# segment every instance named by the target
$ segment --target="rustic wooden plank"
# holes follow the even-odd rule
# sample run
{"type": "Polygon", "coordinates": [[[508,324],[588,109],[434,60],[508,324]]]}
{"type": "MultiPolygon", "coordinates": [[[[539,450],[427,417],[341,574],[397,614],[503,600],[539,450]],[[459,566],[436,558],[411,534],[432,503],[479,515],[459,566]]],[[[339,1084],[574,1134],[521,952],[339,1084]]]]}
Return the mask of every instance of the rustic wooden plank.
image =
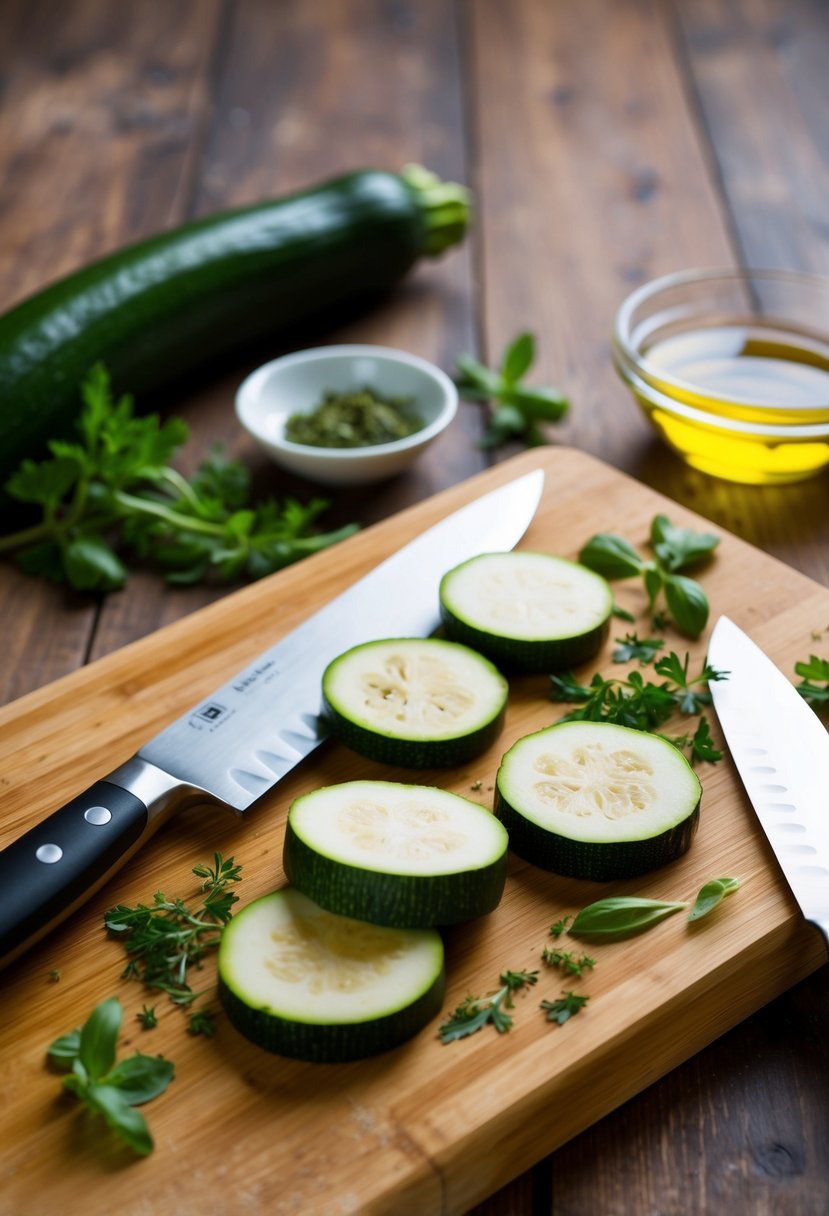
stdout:
{"type": "MultiPolygon", "coordinates": [[[[444,1048],[429,1029],[399,1051],[355,1066],[309,1066],[264,1055],[234,1033],[224,1019],[210,1044],[188,1039],[178,1012],[165,1006],[151,1045],[178,1064],[176,1085],[147,1111],[159,1148],[141,1167],[141,1188],[111,1140],[89,1136],[71,1101],[56,1102],[56,1079],[43,1069],[43,1048],[113,990],[121,994],[131,1023],[146,994],[120,979],[119,947],[102,935],[101,912],[117,899],[132,903],[159,888],[179,893],[195,860],[217,848],[243,862],[245,901],[278,887],[285,810],[291,799],[309,788],[361,776],[406,777],[326,745],[290,775],[241,822],[231,815],[194,810],[167,826],[91,902],[3,974],[6,1018],[0,1031],[0,1066],[11,1088],[0,1114],[0,1210],[32,1216],[57,1197],[67,1216],[105,1202],[128,1215],[184,1202],[209,1213],[226,1211],[229,1190],[263,1213],[359,1211],[419,1216],[424,1212],[461,1213],[810,971],[826,960],[822,939],[802,921],[728,763],[705,770],[702,821],[691,850],[674,865],[613,890],[657,897],[691,896],[713,872],[733,872],[745,881],[723,912],[692,933],[679,916],[659,928],[659,944],[644,954],[640,938],[604,947],[587,985],[592,1004],[565,1028],[551,1027],[539,1016],[535,1001],[561,989],[550,974],[518,1006],[510,1035],[480,1035],[444,1048]],[[232,1134],[220,1138],[221,1152],[204,1153],[218,1111],[232,1134]],[[47,982],[53,967],[63,972],[58,985],[47,982]]],[[[526,454],[344,543],[338,570],[322,554],[206,608],[0,711],[5,820],[0,827],[0,844],[105,768],[259,651],[267,628],[289,629],[348,581],[469,497],[533,466],[546,469],[546,492],[524,544],[574,555],[585,535],[614,523],[638,541],[665,500],[580,452],[548,449],[526,454]]],[[[448,933],[447,1010],[469,993],[489,991],[500,969],[535,966],[551,922],[595,898],[594,884],[553,878],[513,858],[505,898],[492,916],[448,933]]],[[[798,651],[798,630],[829,603],[829,592],[732,537],[724,537],[721,552],[704,574],[710,597],[743,624],[787,671],[798,651]],[[763,582],[767,596],[746,605],[742,588],[763,582]]],[[[490,789],[502,751],[517,737],[555,719],[541,681],[531,678],[514,682],[503,738],[473,764],[432,776],[441,785],[467,794],[475,778],[490,789]]],[[[646,613],[644,592],[633,587],[618,591],[625,606],[646,613]]],[[[208,964],[200,978],[210,989],[214,973],[208,964]]],[[[127,1047],[147,1042],[127,1029],[127,1047]]],[[[611,642],[595,663],[609,665],[611,642]]]]}
{"type": "MultiPolygon", "coordinates": [[[[0,251],[0,310],[88,260],[179,219],[208,101],[207,83],[221,0],[176,0],[121,7],[80,0],[60,4],[9,0],[0,23],[0,58],[4,103],[0,111],[0,215],[4,236],[0,251]]],[[[97,599],[35,582],[4,564],[0,568],[0,617],[3,621],[5,662],[0,673],[0,702],[20,695],[84,663],[97,611],[97,599]]]]}
{"type": "MultiPolygon", "coordinates": [[[[310,6],[294,0],[275,6],[267,0],[239,0],[227,30],[215,100],[214,120],[201,164],[193,209],[198,215],[286,193],[364,165],[396,170],[408,161],[421,162],[445,178],[462,181],[466,178],[456,32],[451,6],[364,0],[347,6],[332,0],[310,6]]],[[[432,360],[451,371],[457,353],[473,348],[470,249],[464,247],[436,262],[424,262],[383,306],[338,328],[310,330],[302,346],[322,342],[367,342],[399,347],[432,360]]],[[[479,411],[464,406],[449,430],[410,471],[384,484],[353,491],[324,491],[333,504],[332,519],[368,523],[481,469],[487,461],[475,445],[480,431],[479,411]]],[[[320,489],[278,472],[241,432],[231,408],[236,386],[253,366],[286,350],[278,336],[249,359],[173,405],[192,427],[192,439],[184,463],[192,468],[211,442],[218,440],[253,468],[260,493],[309,497],[320,489]]],[[[92,650],[96,658],[220,594],[197,588],[174,593],[152,578],[141,578],[124,595],[107,600],[92,650]],[[138,586],[139,612],[132,606],[138,586]]]]}
{"type": "Polygon", "coordinates": [[[771,266],[829,274],[829,226],[826,219],[826,199],[829,192],[829,134],[826,123],[826,73],[829,60],[829,18],[825,5],[810,0],[703,0],[677,4],[677,16],[686,42],[691,74],[743,260],[748,266],[771,266]]]}

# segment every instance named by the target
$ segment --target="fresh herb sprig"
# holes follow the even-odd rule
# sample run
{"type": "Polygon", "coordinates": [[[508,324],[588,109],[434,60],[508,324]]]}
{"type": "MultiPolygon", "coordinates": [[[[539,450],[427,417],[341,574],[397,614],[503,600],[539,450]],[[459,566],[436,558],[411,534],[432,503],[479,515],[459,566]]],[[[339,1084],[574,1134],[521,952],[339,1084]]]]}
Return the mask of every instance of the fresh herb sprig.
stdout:
{"type": "Polygon", "coordinates": [[[581,977],[586,969],[592,969],[595,965],[595,960],[586,955],[577,958],[573,952],[565,951],[551,947],[544,947],[542,954],[542,959],[548,966],[560,969],[566,974],[581,977]]]}
{"type": "Polygon", "coordinates": [[[795,673],[801,677],[801,681],[796,687],[801,696],[810,704],[818,708],[829,708],[829,659],[824,659],[812,654],[808,662],[801,661],[795,664],[795,673]]]}
{"type": "MultiPolygon", "coordinates": [[[[122,941],[129,960],[122,976],[141,980],[146,987],[167,993],[172,1003],[188,1008],[204,993],[194,991],[189,982],[190,969],[200,967],[207,953],[218,947],[222,928],[231,918],[233,905],[239,900],[231,885],[241,881],[241,866],[235,864],[232,857],[225,859],[217,851],[212,864],[204,863],[193,867],[193,874],[202,879],[201,898],[197,904],[189,906],[181,896],[169,899],[160,891],[156,892],[152,905],[140,903],[136,906],[118,905],[105,912],[105,925],[109,932],[122,941]]],[[[210,1021],[202,1012],[191,1014],[191,1033],[211,1034],[210,1021]]]]}
{"type": "Polygon", "coordinates": [[[499,976],[501,988],[486,997],[475,997],[468,995],[455,1010],[448,1020],[439,1027],[439,1037],[444,1044],[472,1035],[487,1025],[492,1025],[499,1034],[507,1032],[513,1024],[513,1017],[505,1010],[513,1008],[512,994],[537,983],[538,971],[507,971],[499,976]]]}
{"type": "MultiPolygon", "coordinates": [[[[688,901],[665,901],[639,897],[617,896],[600,899],[587,906],[576,915],[567,932],[575,938],[598,943],[622,940],[646,931],[678,912],[689,907],[688,901]]],[[[711,912],[724,897],[739,889],[740,881],[732,876],[709,880],[700,890],[688,917],[688,921],[698,921],[711,912]]]]}
{"type": "Polygon", "coordinates": [[[562,997],[555,1000],[541,1000],[540,1007],[546,1014],[547,1020],[562,1025],[572,1017],[581,1011],[590,999],[588,995],[580,995],[570,991],[562,992],[562,997]]]}
{"type": "MultiPolygon", "coordinates": [[[[705,662],[696,676],[689,671],[690,657],[687,651],[683,660],[673,651],[654,663],[654,671],[665,678],[658,684],[645,678],[639,670],[633,670],[624,678],[607,678],[596,672],[587,686],[579,683],[571,671],[551,676],[551,700],[579,706],[563,716],[562,721],[580,720],[609,722],[648,732],[657,732],[677,710],[687,716],[698,714],[711,703],[711,694],[705,689],[709,682],[727,678],[727,673],[714,668],[705,662]]],[[[681,748],[690,748],[692,759],[716,762],[723,755],[713,745],[707,720],[702,714],[695,733],[670,740],[681,748]]]]}
{"type": "Polygon", "coordinates": [[[638,634],[629,632],[622,638],[615,639],[617,644],[612,654],[613,663],[625,663],[637,659],[642,666],[646,666],[653,662],[659,650],[663,649],[665,644],[664,639],[660,638],[651,638],[639,639],[638,634]]]}
{"type": "Polygon", "coordinates": [[[98,1005],[83,1026],[56,1039],[48,1049],[48,1058],[55,1068],[65,1072],[62,1083],[92,1111],[102,1116],[115,1133],[139,1155],[146,1156],[153,1150],[153,1141],[143,1115],[135,1107],[149,1101],[164,1092],[174,1076],[174,1064],[160,1056],[153,1057],[137,1053],[116,1063],[116,1047],[123,1014],[120,1001],[114,996],[98,1005]]]}
{"type": "Polygon", "coordinates": [[[107,370],[96,364],[82,386],[82,408],[77,424],[78,438],[75,442],[52,441],[50,458],[37,462],[27,458],[6,483],[7,492],[19,501],[40,509],[41,521],[0,538],[0,553],[12,554],[27,573],[87,591],[107,591],[123,587],[129,574],[118,553],[125,549],[162,570],[170,582],[188,584],[211,576],[221,581],[259,578],[345,537],[356,529],[352,525],[324,534],[314,534],[313,525],[328,504],[319,497],[304,505],[292,498],[249,506],[249,474],[242,464],[226,460],[215,449],[189,482],[170,465],[171,458],[188,437],[188,429],[181,419],[172,418],[162,424],[156,415],[136,417],[130,396],[113,399],[107,370]]]}
{"type": "Polygon", "coordinates": [[[680,572],[708,559],[720,541],[716,535],[675,526],[665,515],[657,515],[651,523],[650,542],[654,555],[653,559],[646,559],[626,540],[614,534],[602,533],[593,536],[580,551],[579,562],[610,580],[642,576],[648,597],[649,611],[653,614],[659,595],[663,593],[668,608],[678,629],[684,634],[696,638],[704,631],[709,613],[708,599],[700,584],[680,572]]]}
{"type": "Polygon", "coordinates": [[[456,385],[462,398],[479,402],[492,402],[495,408],[490,416],[487,429],[479,444],[482,448],[493,448],[517,439],[529,446],[537,446],[547,442],[539,424],[559,421],[568,408],[568,401],[558,388],[529,386],[522,381],[535,360],[536,350],[534,335],[525,332],[518,335],[507,347],[497,370],[490,369],[468,353],[457,357],[456,385]]]}

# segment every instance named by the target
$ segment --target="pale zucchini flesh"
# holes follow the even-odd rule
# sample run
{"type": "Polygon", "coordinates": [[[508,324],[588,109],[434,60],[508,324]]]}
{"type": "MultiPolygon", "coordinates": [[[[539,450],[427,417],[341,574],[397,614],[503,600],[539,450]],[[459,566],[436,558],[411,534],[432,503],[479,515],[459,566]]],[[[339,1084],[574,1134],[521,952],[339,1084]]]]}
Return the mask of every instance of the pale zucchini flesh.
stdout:
{"type": "Polygon", "coordinates": [[[290,886],[255,901],[234,916],[223,931],[218,962],[220,996],[230,1021],[244,1036],[269,1051],[308,1061],[342,1062],[362,1058],[393,1048],[419,1032],[440,1010],[444,991],[444,956],[441,935],[431,930],[390,929],[331,914],[290,886]]]}
{"type": "Polygon", "coordinates": [[[680,751],[662,737],[608,723],[575,721],[560,723],[520,739],[504,756],[496,780],[496,812],[510,835],[510,847],[521,857],[555,873],[600,881],[637,875],[672,861],[688,849],[698,822],[701,791],[699,780],[680,751]]]}
{"type": "Polygon", "coordinates": [[[285,838],[283,864],[287,878],[314,901],[331,911],[388,926],[424,927],[453,924],[492,912],[500,900],[506,879],[508,839],[506,830],[489,810],[454,793],[432,787],[366,780],[324,787],[296,799],[290,808],[285,838]]]}
{"type": "Polygon", "coordinates": [[[519,551],[477,555],[446,573],[440,583],[441,616],[447,637],[479,650],[507,671],[550,672],[574,666],[595,655],[607,637],[613,602],[611,590],[605,579],[575,562],[546,553],[519,551]]]}
{"type": "Polygon", "coordinates": [[[417,768],[454,766],[480,755],[497,737],[503,725],[508,692],[507,681],[490,661],[465,646],[439,639],[384,639],[354,647],[331,662],[323,674],[323,704],[334,734],[350,749],[380,762],[417,768]]]}

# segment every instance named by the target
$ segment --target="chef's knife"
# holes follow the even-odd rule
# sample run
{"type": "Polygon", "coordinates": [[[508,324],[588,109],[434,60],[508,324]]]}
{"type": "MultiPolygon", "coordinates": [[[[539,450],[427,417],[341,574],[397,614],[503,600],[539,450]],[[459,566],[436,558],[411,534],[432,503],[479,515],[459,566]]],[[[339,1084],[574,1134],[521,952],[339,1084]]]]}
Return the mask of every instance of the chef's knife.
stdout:
{"type": "Polygon", "coordinates": [[[323,741],[326,733],[321,711],[321,677],[326,664],[349,647],[381,637],[428,636],[439,624],[438,580],[452,566],[483,551],[511,550],[524,533],[538,507],[544,476],[538,469],[478,498],[421,534],[343,592],[141,748],[137,754],[0,852],[0,966],[8,963],[89,897],[171,813],[187,804],[220,803],[241,814],[323,741]]]}
{"type": "Polygon", "coordinates": [[[804,915],[820,929],[829,943],[829,732],[787,678],[743,631],[726,617],[720,617],[711,635],[708,660],[713,667],[729,672],[727,679],[710,683],[710,690],[727,743],[748,795],[793,894],[804,915]]]}

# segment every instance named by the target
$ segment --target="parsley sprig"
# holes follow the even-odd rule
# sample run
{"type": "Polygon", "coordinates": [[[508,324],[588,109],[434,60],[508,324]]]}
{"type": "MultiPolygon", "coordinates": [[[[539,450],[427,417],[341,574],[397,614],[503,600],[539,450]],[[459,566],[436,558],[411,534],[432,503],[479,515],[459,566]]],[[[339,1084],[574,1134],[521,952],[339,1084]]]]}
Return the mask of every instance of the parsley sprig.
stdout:
{"type": "Polygon", "coordinates": [[[487,1025],[492,1025],[499,1034],[507,1032],[513,1024],[513,1017],[505,1010],[513,1008],[512,994],[537,983],[538,971],[506,971],[500,974],[501,988],[486,997],[475,997],[467,995],[448,1020],[439,1027],[439,1037],[444,1044],[472,1035],[487,1025]]]}
{"type": "Polygon", "coordinates": [[[53,1066],[66,1073],[61,1082],[92,1111],[102,1116],[107,1123],[138,1155],[145,1156],[153,1150],[153,1141],[143,1115],[134,1108],[164,1092],[174,1076],[174,1064],[160,1056],[152,1057],[138,1052],[116,1063],[116,1047],[123,1014],[120,1001],[113,996],[98,1005],[83,1026],[56,1039],[48,1049],[48,1057],[53,1066]]]}
{"type": "Polygon", "coordinates": [[[99,363],[91,371],[81,389],[83,402],[75,442],[53,441],[48,445],[52,456],[42,461],[25,460],[5,485],[9,495],[41,510],[40,522],[0,538],[0,553],[11,553],[27,573],[82,590],[109,591],[123,586],[129,576],[120,555],[123,549],[160,568],[171,583],[192,584],[211,575],[221,581],[259,578],[345,537],[356,529],[352,525],[324,534],[314,534],[312,526],[328,504],[318,497],[303,505],[293,498],[248,506],[250,476],[242,464],[224,459],[216,448],[189,481],[169,464],[177,450],[189,438],[185,422],[174,417],[162,423],[157,415],[135,416],[131,397],[113,398],[107,371],[99,363]]]}
{"type": "Polygon", "coordinates": [[[665,515],[656,515],[652,521],[649,541],[655,557],[646,560],[627,540],[614,534],[602,533],[593,536],[580,551],[579,562],[610,580],[642,576],[648,597],[649,611],[653,614],[659,595],[663,593],[668,608],[679,631],[696,639],[707,625],[709,610],[708,598],[699,583],[680,572],[696,566],[708,559],[719,542],[719,538],[712,534],[675,526],[665,515]]]}
{"type": "Polygon", "coordinates": [[[702,710],[711,703],[711,694],[706,690],[709,682],[727,678],[727,673],[712,667],[706,661],[696,676],[689,671],[690,657],[687,651],[683,660],[673,650],[654,664],[655,673],[665,678],[659,683],[647,680],[639,670],[633,670],[625,677],[605,677],[600,673],[595,673],[588,685],[579,683],[571,671],[551,676],[552,701],[578,705],[560,720],[606,721],[643,731],[656,732],[677,711],[687,716],[701,714],[695,733],[671,739],[680,749],[690,748],[692,759],[714,762],[723,755],[714,747],[709,725],[702,710]]]}
{"type": "Polygon", "coordinates": [[[460,396],[469,400],[495,403],[487,429],[478,446],[492,449],[516,438],[529,446],[537,446],[547,442],[539,424],[559,421],[568,408],[569,402],[556,387],[529,387],[522,380],[536,359],[535,337],[530,333],[525,332],[518,335],[505,350],[498,370],[491,370],[468,353],[458,356],[456,382],[460,396]]]}
{"type": "MultiPolygon", "coordinates": [[[[105,924],[110,933],[121,940],[129,958],[122,977],[140,979],[147,988],[164,991],[174,1004],[188,1008],[204,993],[194,991],[189,982],[190,968],[199,968],[208,953],[218,947],[222,928],[231,918],[233,905],[239,898],[230,886],[241,880],[241,866],[235,865],[233,857],[225,859],[217,851],[212,865],[205,863],[193,867],[193,873],[202,879],[200,902],[189,906],[181,896],[169,899],[160,891],[156,892],[151,905],[140,903],[134,907],[118,905],[105,912],[105,924]]],[[[212,1018],[198,1010],[191,1015],[190,1033],[212,1035],[212,1018]]]]}
{"type": "Polygon", "coordinates": [[[595,965],[595,960],[586,955],[577,958],[573,952],[565,951],[551,947],[544,947],[542,954],[543,961],[549,966],[560,969],[566,974],[574,975],[580,978],[586,969],[592,969],[595,965]]]}
{"type": "Polygon", "coordinates": [[[547,1020],[562,1025],[573,1016],[582,1010],[590,998],[586,995],[577,994],[571,991],[562,992],[562,997],[555,1000],[541,1000],[540,1007],[546,1014],[547,1020]]]}

